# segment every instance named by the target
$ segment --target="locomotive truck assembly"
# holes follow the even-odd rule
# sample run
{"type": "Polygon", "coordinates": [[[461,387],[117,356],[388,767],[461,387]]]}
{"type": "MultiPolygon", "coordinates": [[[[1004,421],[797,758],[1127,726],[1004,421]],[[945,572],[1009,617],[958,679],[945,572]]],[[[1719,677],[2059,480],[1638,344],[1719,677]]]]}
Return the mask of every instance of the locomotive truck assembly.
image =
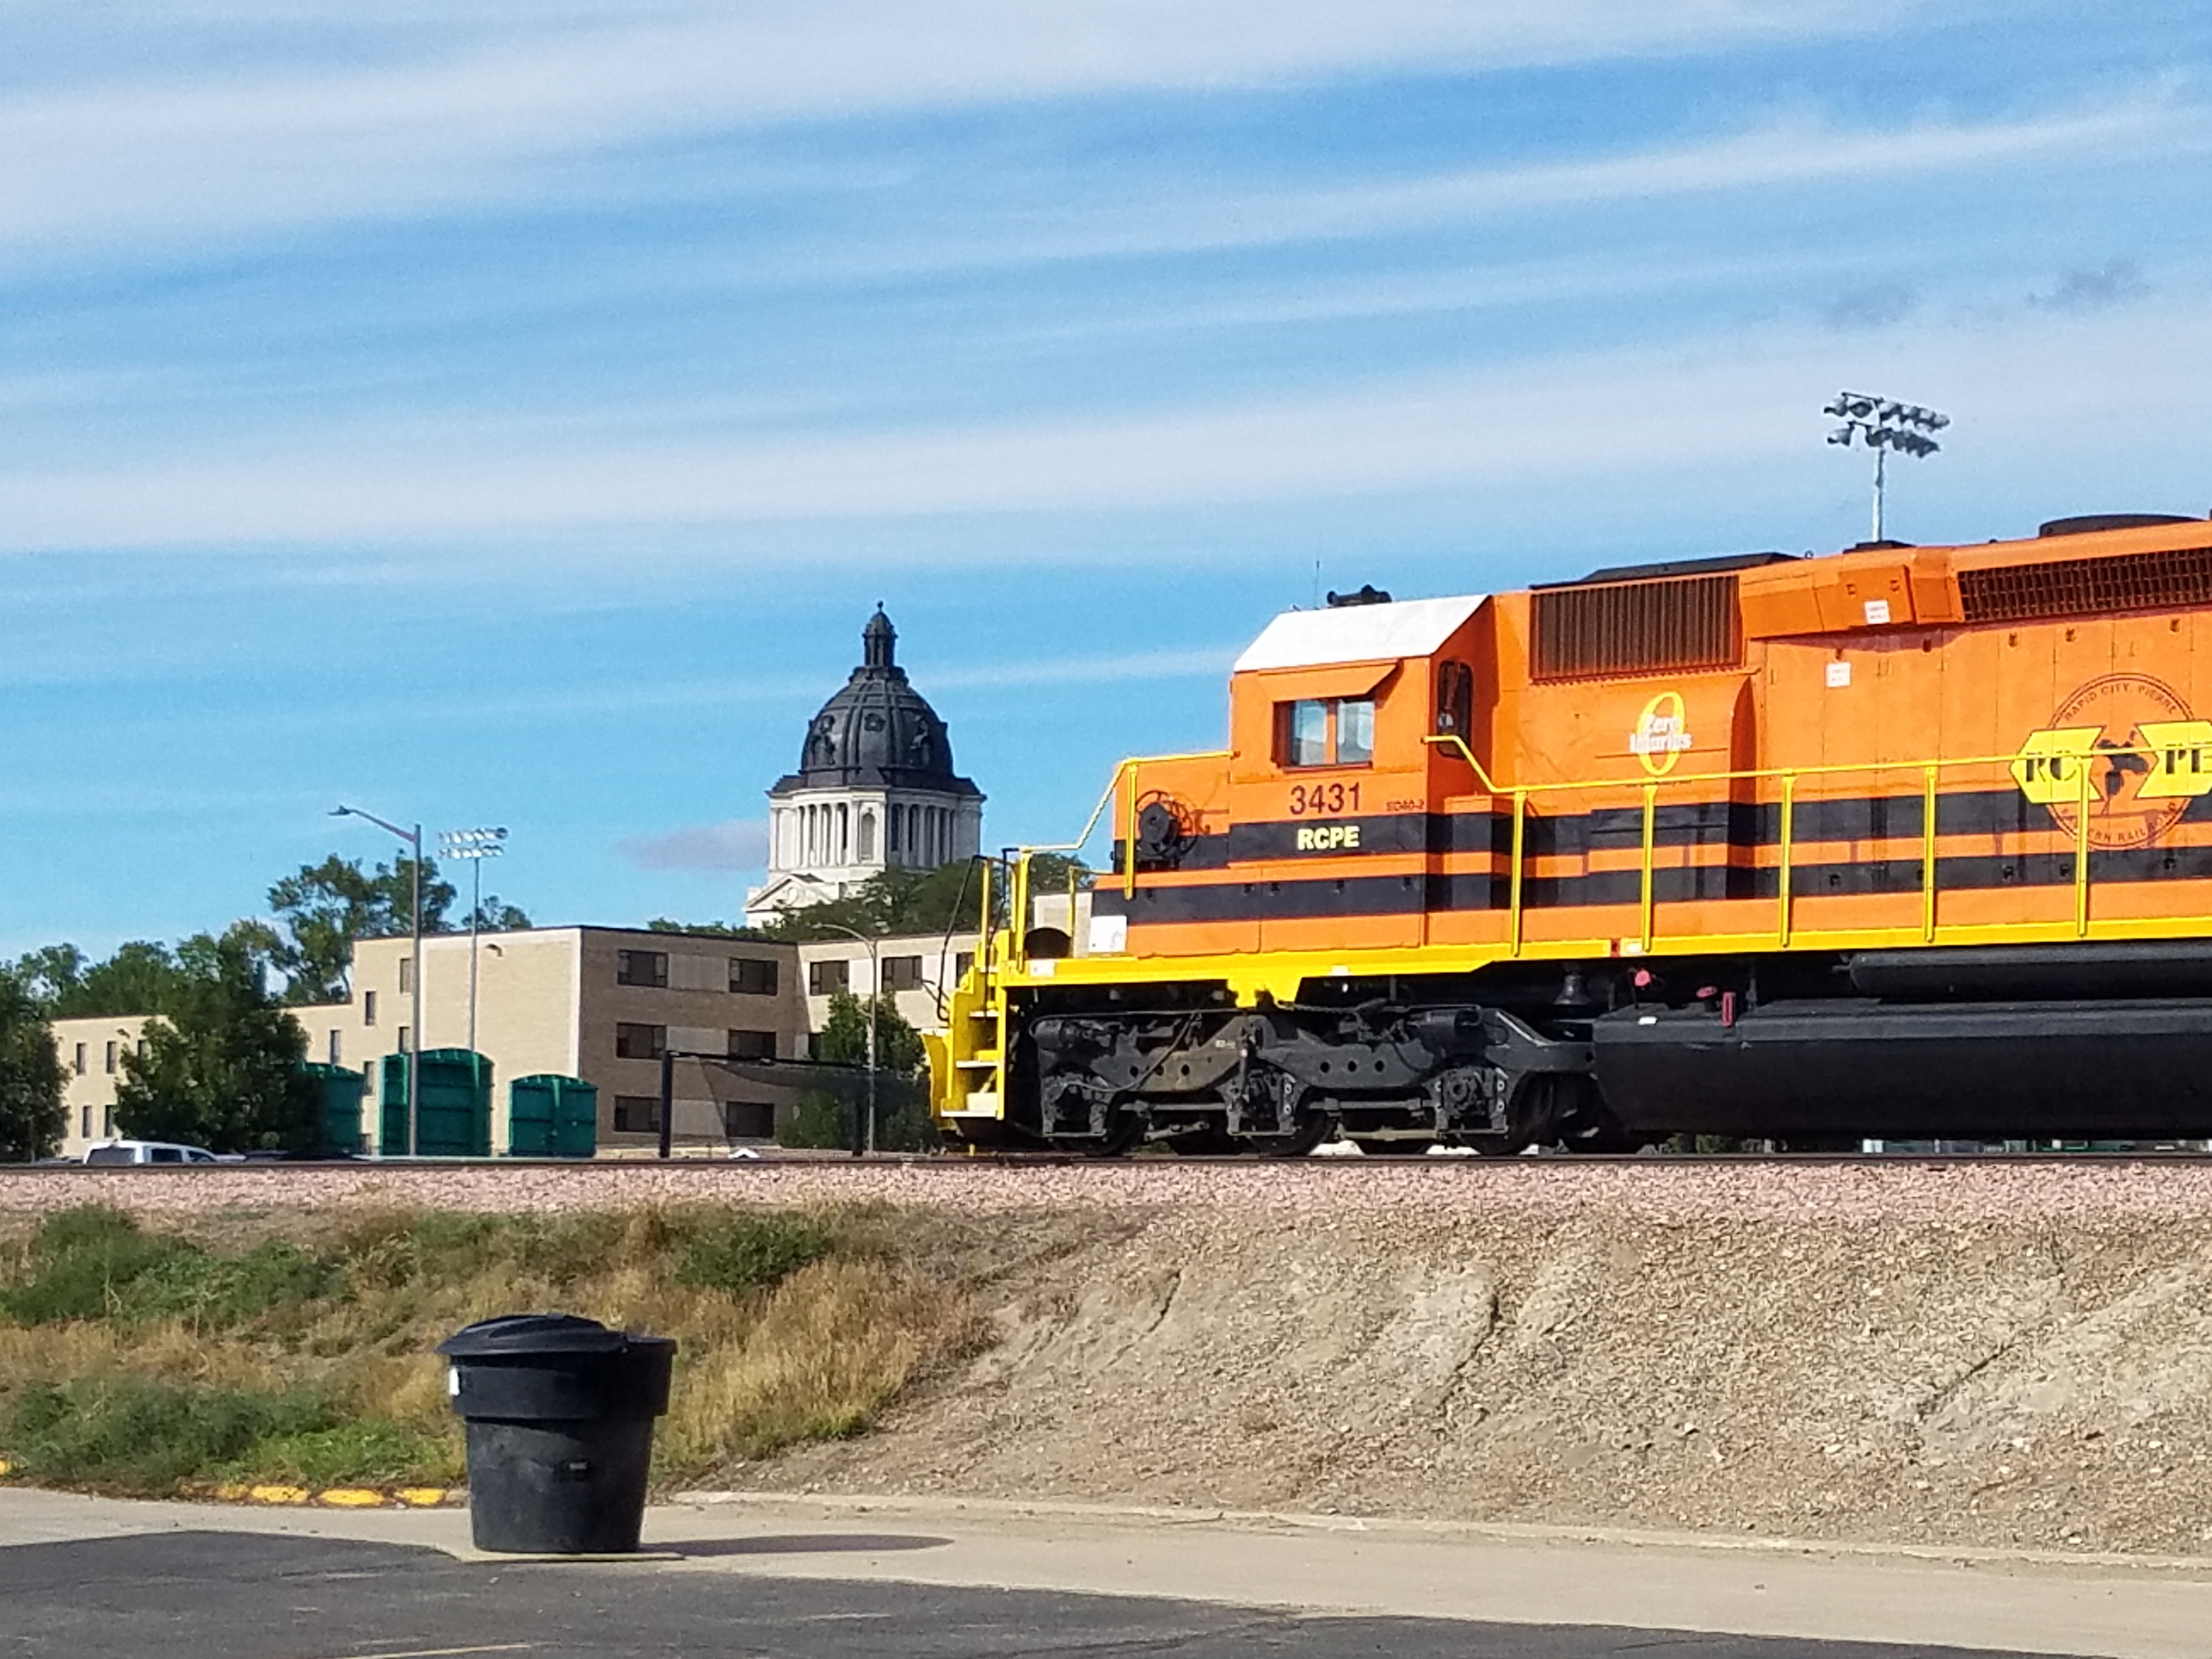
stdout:
{"type": "Polygon", "coordinates": [[[1519,592],[1395,601],[1370,589],[1275,618],[1233,667],[1225,750],[1123,761],[1104,797],[1115,837],[1079,952],[1064,932],[1028,927],[1030,849],[1008,861],[1004,925],[986,895],[986,943],[932,1047],[935,1115],[955,1142],[1123,1152],[1149,1140],[1182,1152],[1305,1152],[1334,1131],[1370,1147],[1628,1149],[1667,1136],[2145,1139],[2212,1135],[2212,526],[2157,514],[2056,520],[2033,538],[1944,548],[1869,543],[1831,556],[1753,555],[1609,569],[1519,592]]]}

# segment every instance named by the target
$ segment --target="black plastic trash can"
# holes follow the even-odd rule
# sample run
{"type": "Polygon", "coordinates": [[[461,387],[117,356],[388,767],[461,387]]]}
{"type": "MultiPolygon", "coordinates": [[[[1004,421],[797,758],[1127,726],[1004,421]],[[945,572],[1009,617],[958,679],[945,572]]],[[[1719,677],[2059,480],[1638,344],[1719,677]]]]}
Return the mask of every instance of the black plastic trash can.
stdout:
{"type": "Polygon", "coordinates": [[[477,1322],[450,1336],[436,1351],[450,1361],[448,1388],[454,1408],[465,1422],[472,1536],[480,1550],[520,1553],[595,1554],[629,1553],[639,1547],[654,1419],[667,1409],[674,1340],[632,1334],[572,1315],[519,1315],[477,1322]]]}

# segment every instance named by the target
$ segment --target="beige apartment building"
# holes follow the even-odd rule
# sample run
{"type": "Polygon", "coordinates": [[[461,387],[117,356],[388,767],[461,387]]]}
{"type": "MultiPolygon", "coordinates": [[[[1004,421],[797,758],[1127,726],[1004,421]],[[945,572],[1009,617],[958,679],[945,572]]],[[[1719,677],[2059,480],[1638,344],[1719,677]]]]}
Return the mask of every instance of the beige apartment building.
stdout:
{"type": "MultiPolygon", "coordinates": [[[[518,1078],[546,1074],[584,1079],[598,1090],[601,1150],[646,1149],[659,1143],[661,1056],[667,1051],[754,1060],[806,1058],[838,991],[865,997],[876,989],[917,1030],[940,1030],[942,995],[972,958],[973,935],[888,939],[799,945],[632,929],[574,926],[478,935],[434,935],[423,939],[421,1045],[427,1049],[476,1049],[492,1063],[494,1152],[508,1146],[508,1086],[518,1078]]],[[[416,1043],[411,939],[362,940],[355,948],[350,1000],[293,1009],[308,1036],[307,1059],[365,1073],[364,1125],[374,1136],[386,1056],[404,1054],[416,1043]]],[[[789,1094],[690,1058],[673,1064],[673,1138],[693,1150],[769,1139],[789,1094]]],[[[113,1105],[123,1054],[142,1040],[143,1017],[56,1021],[70,1118],[64,1155],[81,1157],[88,1145],[114,1133],[113,1105]]]]}
{"type": "Polygon", "coordinates": [[[142,1016],[72,1018],[53,1020],[52,1029],[64,1078],[64,1100],[68,1118],[62,1154],[80,1158],[88,1144],[113,1136],[115,1090],[124,1054],[139,1048],[146,1020],[142,1016]]]}

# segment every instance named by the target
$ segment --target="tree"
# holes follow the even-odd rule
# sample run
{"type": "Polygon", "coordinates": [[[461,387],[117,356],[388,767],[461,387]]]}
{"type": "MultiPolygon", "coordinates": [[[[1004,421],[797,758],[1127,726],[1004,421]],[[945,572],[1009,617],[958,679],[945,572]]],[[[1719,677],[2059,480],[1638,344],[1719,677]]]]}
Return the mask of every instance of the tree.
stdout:
{"type": "MultiPolygon", "coordinates": [[[[816,1038],[815,1058],[824,1062],[865,1069],[868,1054],[870,1002],[876,1001],[878,1109],[875,1141],[878,1148],[895,1151],[926,1151],[937,1144],[925,1086],[927,1053],[919,1032],[898,1012],[893,998],[865,1000],[847,992],[831,997],[830,1015],[816,1038]]],[[[824,1089],[804,1089],[777,1136],[781,1145],[799,1147],[840,1147],[851,1145],[853,1106],[824,1089]]],[[[865,1109],[865,1081],[851,1085],[854,1100],[865,1109]]]]}
{"type": "Polygon", "coordinates": [[[928,871],[893,868],[878,872],[842,896],[785,909],[759,932],[767,939],[803,942],[840,937],[842,927],[872,937],[971,932],[980,918],[981,890],[975,860],[957,860],[928,871]]]}
{"type": "Polygon", "coordinates": [[[179,971],[177,958],[165,945],[151,941],[130,941],[103,962],[92,962],[72,943],[47,946],[19,958],[15,972],[50,1018],[128,1016],[160,1011],[174,986],[179,971]]]}
{"type": "MultiPolygon", "coordinates": [[[[349,975],[353,943],[361,939],[408,935],[412,927],[413,858],[404,855],[366,872],[361,861],[332,855],[316,866],[307,866],[273,885],[267,897],[279,929],[272,931],[271,962],[286,977],[285,1001],[295,1006],[343,1000],[349,994],[349,975]]],[[[445,920],[457,894],[453,886],[438,877],[435,861],[426,858],[422,865],[422,915],[424,933],[451,931],[445,920]]]]}
{"type": "Polygon", "coordinates": [[[468,917],[463,919],[453,931],[502,932],[529,929],[532,925],[530,917],[520,908],[501,899],[495,893],[483,900],[468,917]]]}
{"type": "Polygon", "coordinates": [[[653,933],[687,933],[750,940],[777,939],[785,936],[744,925],[718,922],[691,923],[665,917],[656,917],[646,923],[646,930],[653,933]]]}
{"type": "Polygon", "coordinates": [[[303,1068],[307,1041],[304,1030],[264,988],[263,966],[246,938],[235,929],[218,940],[201,937],[187,943],[188,960],[166,1006],[145,1030],[143,1054],[125,1052],[116,1102],[117,1126],[127,1136],[199,1145],[218,1152],[312,1148],[319,1134],[319,1092],[303,1068]]]}
{"type": "Polygon", "coordinates": [[[63,1096],[64,1076],[47,1016],[28,986],[16,974],[0,969],[0,1161],[30,1161],[55,1153],[68,1129],[63,1096]]]}

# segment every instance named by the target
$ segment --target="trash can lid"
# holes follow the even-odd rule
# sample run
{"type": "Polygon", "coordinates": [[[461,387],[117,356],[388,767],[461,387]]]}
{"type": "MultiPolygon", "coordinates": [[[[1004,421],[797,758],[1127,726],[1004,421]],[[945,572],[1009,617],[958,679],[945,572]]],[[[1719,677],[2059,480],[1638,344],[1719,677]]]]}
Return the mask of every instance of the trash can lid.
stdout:
{"type": "Polygon", "coordinates": [[[632,1341],[624,1333],[584,1316],[565,1314],[526,1314],[501,1316],[471,1324],[439,1344],[436,1352],[457,1359],[514,1358],[535,1354],[588,1354],[621,1352],[632,1341]]]}

